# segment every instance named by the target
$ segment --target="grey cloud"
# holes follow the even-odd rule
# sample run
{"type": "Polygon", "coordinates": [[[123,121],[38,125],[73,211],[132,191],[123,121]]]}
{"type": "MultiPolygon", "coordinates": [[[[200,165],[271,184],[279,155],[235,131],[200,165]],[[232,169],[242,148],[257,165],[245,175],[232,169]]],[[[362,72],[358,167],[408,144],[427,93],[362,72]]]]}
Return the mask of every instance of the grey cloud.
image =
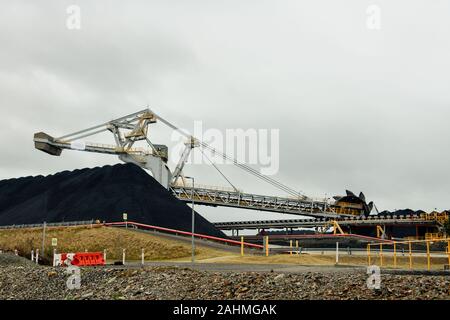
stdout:
{"type": "MultiPolygon", "coordinates": [[[[77,152],[64,152],[61,158],[54,158],[33,149],[32,134],[42,130],[57,135],[77,130],[138,110],[148,104],[163,116],[182,127],[190,129],[194,120],[204,120],[204,128],[280,128],[280,171],[275,178],[310,195],[319,196],[343,193],[345,189],[362,191],[382,209],[410,207],[417,209],[450,208],[446,195],[450,187],[448,138],[450,133],[447,121],[450,115],[450,52],[448,15],[450,3],[441,1],[425,4],[421,1],[377,1],[382,10],[382,29],[376,33],[365,27],[366,9],[372,1],[350,1],[344,6],[336,1],[234,1],[220,2],[204,1],[136,2],[132,4],[119,1],[17,1],[5,0],[0,5],[0,143],[2,150],[0,161],[0,178],[34,174],[46,174],[62,170],[118,162],[116,158],[77,152]],[[77,32],[65,29],[66,7],[71,4],[79,4],[82,11],[82,29],[77,32]]],[[[245,190],[270,194],[276,191],[250,179],[244,173],[223,167],[234,183],[245,190]]],[[[185,170],[207,184],[225,184],[222,179],[206,166],[193,165],[185,170]]],[[[201,212],[213,220],[221,220],[231,216],[254,217],[261,213],[202,208],[201,212]]],[[[169,142],[168,132],[157,129],[152,132],[158,142],[169,142]]]]}

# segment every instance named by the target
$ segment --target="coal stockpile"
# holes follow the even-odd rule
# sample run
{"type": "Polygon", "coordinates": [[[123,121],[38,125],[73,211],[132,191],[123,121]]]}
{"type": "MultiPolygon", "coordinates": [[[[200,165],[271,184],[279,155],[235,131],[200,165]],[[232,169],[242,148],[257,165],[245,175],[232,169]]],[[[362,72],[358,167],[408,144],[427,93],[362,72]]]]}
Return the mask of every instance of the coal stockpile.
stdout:
{"type": "MultiPolygon", "coordinates": [[[[65,171],[49,176],[38,176],[4,180],[0,181],[0,225],[25,224],[48,222],[79,221],[91,219],[110,222],[122,221],[122,216],[125,211],[128,215],[128,220],[148,224],[187,231],[191,231],[191,208],[176,198],[141,168],[133,164],[116,164],[118,165],[83,169],[71,171],[65,171]]],[[[199,233],[222,237],[226,236],[202,216],[195,214],[195,231],[199,233]]]]}
{"type": "Polygon", "coordinates": [[[386,210],[379,213],[379,215],[383,216],[392,215],[398,216],[405,215],[415,215],[413,214],[419,215],[426,212],[425,211],[421,210],[419,210],[415,211],[411,209],[400,209],[402,210],[388,211],[386,210]]]}

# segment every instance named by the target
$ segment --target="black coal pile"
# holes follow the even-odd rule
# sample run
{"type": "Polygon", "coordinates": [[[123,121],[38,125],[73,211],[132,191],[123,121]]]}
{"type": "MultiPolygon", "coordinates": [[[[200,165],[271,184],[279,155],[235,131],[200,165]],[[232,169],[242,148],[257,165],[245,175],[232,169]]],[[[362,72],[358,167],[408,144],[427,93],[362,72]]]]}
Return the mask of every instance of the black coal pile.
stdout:
{"type": "MultiPolygon", "coordinates": [[[[50,176],[38,176],[4,180],[0,181],[0,225],[23,224],[69,221],[96,220],[111,222],[122,221],[122,216],[125,211],[128,215],[128,220],[148,224],[187,231],[191,230],[191,208],[176,198],[141,168],[132,164],[118,164],[118,165],[68,171],[64,171],[50,176]]],[[[221,237],[226,236],[202,216],[196,213],[196,232],[221,237]]]]}
{"type": "Polygon", "coordinates": [[[402,210],[388,211],[386,210],[379,213],[379,215],[385,216],[388,215],[397,215],[395,216],[404,215],[415,215],[413,214],[419,215],[426,212],[425,211],[421,210],[419,210],[415,211],[411,209],[400,209],[402,210]]]}

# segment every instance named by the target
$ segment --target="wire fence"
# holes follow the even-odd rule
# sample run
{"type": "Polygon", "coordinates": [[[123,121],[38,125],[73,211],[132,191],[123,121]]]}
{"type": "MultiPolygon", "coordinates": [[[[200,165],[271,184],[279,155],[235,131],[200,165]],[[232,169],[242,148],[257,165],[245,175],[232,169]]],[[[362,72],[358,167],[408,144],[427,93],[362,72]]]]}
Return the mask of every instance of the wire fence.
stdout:
{"type": "Polygon", "coordinates": [[[50,223],[30,224],[26,224],[10,225],[0,226],[0,229],[15,229],[34,228],[43,228],[44,226],[49,227],[61,227],[72,226],[87,225],[91,225],[95,223],[99,223],[98,221],[90,220],[87,220],[83,221],[72,221],[64,222],[50,223]]]}

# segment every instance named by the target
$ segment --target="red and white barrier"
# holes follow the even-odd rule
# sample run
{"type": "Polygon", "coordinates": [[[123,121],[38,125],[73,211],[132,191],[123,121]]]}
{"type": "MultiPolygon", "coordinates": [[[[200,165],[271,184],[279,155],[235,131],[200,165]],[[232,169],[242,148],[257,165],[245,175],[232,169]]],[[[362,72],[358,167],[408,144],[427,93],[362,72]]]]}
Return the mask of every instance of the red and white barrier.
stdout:
{"type": "Polygon", "coordinates": [[[76,253],[66,253],[54,254],[53,262],[53,266],[66,266],[70,265],[77,266],[92,266],[105,265],[105,261],[103,257],[103,252],[78,252],[76,253]]]}

